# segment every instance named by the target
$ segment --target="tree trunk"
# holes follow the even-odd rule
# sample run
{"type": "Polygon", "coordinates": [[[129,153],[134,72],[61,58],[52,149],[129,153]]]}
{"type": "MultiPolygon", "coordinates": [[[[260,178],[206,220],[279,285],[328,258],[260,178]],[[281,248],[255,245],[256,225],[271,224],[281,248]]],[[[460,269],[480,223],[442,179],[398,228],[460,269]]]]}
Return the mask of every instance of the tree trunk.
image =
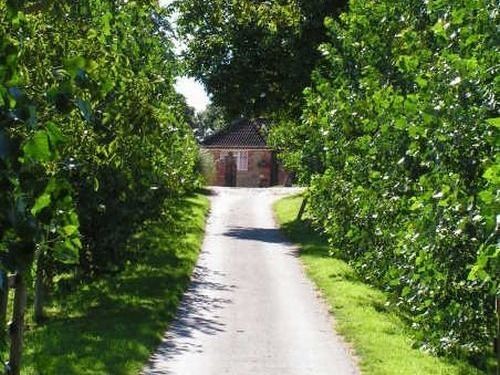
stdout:
{"type": "Polygon", "coordinates": [[[0,286],[1,284],[0,293],[0,339],[4,339],[6,332],[6,317],[7,313],[8,295],[9,291],[8,284],[8,280],[7,273],[0,271],[0,286]]]}
{"type": "Polygon", "coordinates": [[[496,337],[495,348],[497,360],[497,375],[500,375],[500,296],[497,295],[495,299],[496,317],[496,324],[497,322],[496,331],[496,337]]]}
{"type": "Polygon", "coordinates": [[[9,363],[10,370],[9,375],[20,375],[22,350],[23,346],[24,320],[26,305],[27,291],[25,279],[23,273],[16,273],[16,281],[12,322],[9,328],[11,341],[9,363]]]}
{"type": "Polygon", "coordinates": [[[45,296],[44,273],[44,263],[45,257],[42,249],[37,249],[36,269],[35,284],[34,309],[34,318],[37,323],[43,322],[44,317],[44,302],[45,296]]]}

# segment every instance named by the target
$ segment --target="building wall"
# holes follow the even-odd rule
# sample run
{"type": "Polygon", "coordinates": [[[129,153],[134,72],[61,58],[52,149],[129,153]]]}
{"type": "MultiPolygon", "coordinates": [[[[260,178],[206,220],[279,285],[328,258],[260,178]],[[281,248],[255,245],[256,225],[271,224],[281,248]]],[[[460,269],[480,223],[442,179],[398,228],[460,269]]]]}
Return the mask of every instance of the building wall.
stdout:
{"type": "MultiPolygon", "coordinates": [[[[258,150],[252,149],[236,149],[232,150],[228,149],[207,149],[213,156],[215,168],[215,175],[212,183],[216,186],[225,186],[225,157],[231,150],[235,156],[238,151],[244,151],[248,152],[248,170],[237,170],[237,177],[236,179],[238,187],[266,187],[270,186],[271,180],[272,154],[270,150],[262,149],[258,150]]],[[[288,175],[280,165],[278,176],[278,184],[284,184],[285,181],[288,175]]]]}

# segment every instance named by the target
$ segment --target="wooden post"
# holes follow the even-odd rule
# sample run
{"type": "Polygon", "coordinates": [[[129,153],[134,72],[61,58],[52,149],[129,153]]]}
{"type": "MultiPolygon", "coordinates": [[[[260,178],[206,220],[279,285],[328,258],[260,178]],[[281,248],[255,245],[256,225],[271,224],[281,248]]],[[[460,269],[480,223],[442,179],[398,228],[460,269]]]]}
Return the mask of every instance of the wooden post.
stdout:
{"type": "Polygon", "coordinates": [[[301,204],[296,220],[299,221],[301,220],[305,210],[307,202],[307,198],[304,198],[301,204]]]}
{"type": "Polygon", "coordinates": [[[12,322],[10,323],[9,330],[11,343],[10,348],[9,366],[10,370],[9,375],[20,375],[22,350],[23,344],[24,322],[24,318],[26,306],[27,290],[23,274],[18,272],[16,275],[16,287],[14,299],[13,316],[12,322]]]}

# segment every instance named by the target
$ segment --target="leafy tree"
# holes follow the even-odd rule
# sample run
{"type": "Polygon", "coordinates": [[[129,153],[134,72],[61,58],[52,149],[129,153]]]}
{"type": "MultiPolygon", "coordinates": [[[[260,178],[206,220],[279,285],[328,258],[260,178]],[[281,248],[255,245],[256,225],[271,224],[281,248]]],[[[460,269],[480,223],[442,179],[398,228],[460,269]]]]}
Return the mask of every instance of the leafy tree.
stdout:
{"type": "Polygon", "coordinates": [[[366,279],[392,293],[394,303],[405,312],[423,348],[441,353],[465,354],[480,359],[490,348],[495,332],[494,298],[498,293],[498,229],[494,220],[499,208],[498,147],[498,66],[498,5],[496,1],[469,0],[451,1],[371,1],[351,0],[349,10],[336,21],[328,18],[325,23],[329,31],[329,40],[320,47],[323,57],[313,75],[313,85],[304,92],[306,102],[300,123],[275,128],[273,139],[287,165],[298,172],[304,181],[311,181],[309,196],[311,215],[330,240],[332,251],[350,261],[366,279]]]}
{"type": "MultiPolygon", "coordinates": [[[[0,48],[1,61],[0,92],[0,183],[2,189],[0,223],[0,273],[15,272],[16,288],[13,311],[13,318],[9,331],[11,338],[9,370],[14,374],[19,374],[24,324],[23,320],[31,269],[37,249],[39,254],[43,244],[47,243],[47,232],[51,234],[51,245],[54,258],[59,261],[73,263],[78,257],[78,251],[81,246],[79,238],[79,224],[72,195],[73,190],[67,179],[57,173],[58,165],[61,161],[61,152],[66,140],[58,126],[52,121],[38,121],[35,102],[20,87],[27,84],[26,72],[20,61],[21,50],[18,42],[22,35],[27,21],[24,14],[2,2],[0,6],[0,27],[3,42],[0,48]]],[[[2,289],[7,287],[3,282],[2,289]]]]}
{"type": "Polygon", "coordinates": [[[26,293],[32,293],[31,272],[35,268],[35,296],[37,317],[43,316],[43,290],[50,286],[54,273],[71,271],[79,263],[75,276],[85,279],[110,270],[116,271],[140,254],[124,254],[125,245],[133,231],[146,220],[159,214],[168,215],[162,202],[180,195],[198,185],[198,176],[194,170],[197,159],[196,142],[184,119],[185,106],[172,88],[178,65],[173,54],[165,12],[153,2],[138,2],[89,0],[80,2],[62,1],[37,2],[27,1],[0,1],[0,188],[0,272],[17,273],[17,282],[10,364],[12,373],[19,374],[22,329],[26,293]]]}
{"type": "Polygon", "coordinates": [[[215,104],[209,104],[205,110],[195,115],[192,127],[194,128],[195,134],[198,139],[201,140],[215,132],[220,131],[227,127],[230,121],[226,119],[223,109],[214,105],[215,104]]]}
{"type": "Polygon", "coordinates": [[[320,55],[316,48],[326,37],[323,22],[325,16],[335,16],[347,5],[347,0],[310,0],[262,1],[240,0],[178,0],[173,2],[173,8],[180,14],[177,22],[179,35],[187,46],[184,57],[189,73],[199,79],[213,96],[214,105],[224,108],[231,119],[243,115],[253,117],[268,115],[279,109],[290,111],[297,108],[301,101],[301,92],[310,82],[310,74],[320,55]]]}

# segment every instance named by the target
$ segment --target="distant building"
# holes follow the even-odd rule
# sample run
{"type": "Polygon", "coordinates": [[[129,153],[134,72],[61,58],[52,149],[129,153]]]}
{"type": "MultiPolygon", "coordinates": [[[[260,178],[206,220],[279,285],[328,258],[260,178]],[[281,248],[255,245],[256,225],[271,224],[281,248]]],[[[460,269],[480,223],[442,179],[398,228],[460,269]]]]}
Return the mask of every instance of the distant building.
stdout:
{"type": "Polygon", "coordinates": [[[235,121],[226,129],[211,136],[201,143],[201,147],[209,152],[214,160],[215,167],[214,186],[260,187],[265,187],[288,184],[289,176],[278,161],[275,154],[267,144],[261,129],[265,124],[264,120],[253,120],[241,119],[235,121]]]}

